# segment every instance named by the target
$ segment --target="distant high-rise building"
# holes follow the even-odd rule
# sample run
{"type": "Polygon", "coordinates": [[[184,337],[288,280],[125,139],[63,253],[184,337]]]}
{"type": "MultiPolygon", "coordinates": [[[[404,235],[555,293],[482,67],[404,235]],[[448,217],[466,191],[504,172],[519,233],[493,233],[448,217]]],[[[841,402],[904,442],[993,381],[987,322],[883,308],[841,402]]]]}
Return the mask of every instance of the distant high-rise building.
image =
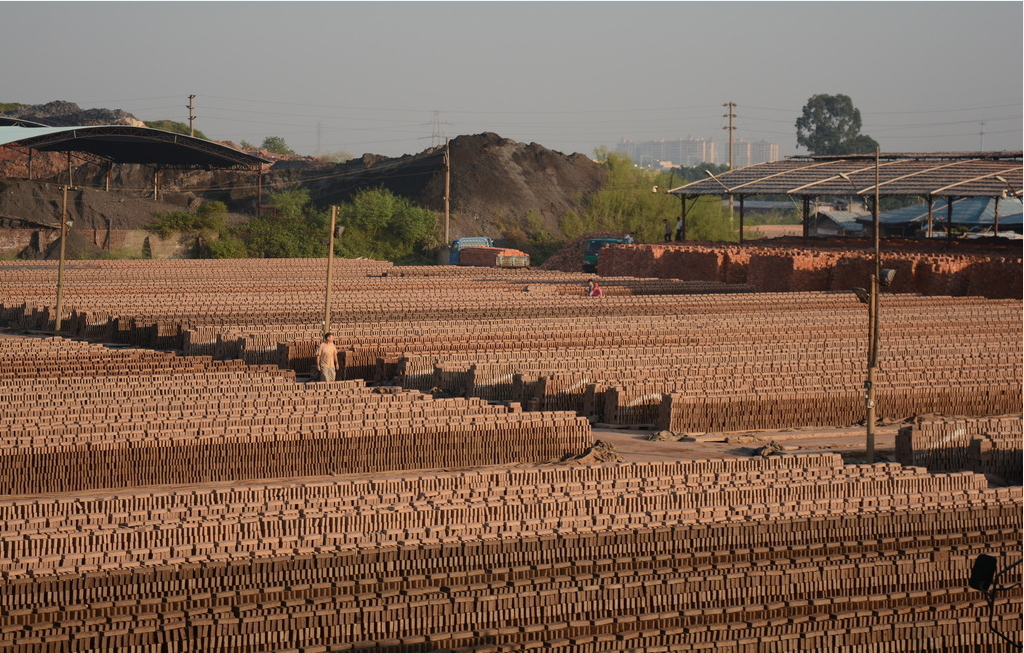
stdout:
{"type": "MultiPolygon", "coordinates": [[[[623,139],[616,145],[616,152],[628,157],[641,167],[659,167],[670,161],[673,166],[691,167],[704,163],[729,163],[729,151],[720,156],[717,144],[713,138],[705,139],[688,138],[675,140],[661,140],[636,142],[623,139]]],[[[733,166],[737,168],[758,163],[777,161],[779,157],[779,144],[765,140],[750,142],[736,138],[733,143],[733,166]]],[[[722,148],[728,151],[728,143],[722,148]]]]}
{"type": "Polygon", "coordinates": [[[670,162],[675,166],[691,167],[703,163],[716,163],[718,158],[716,144],[713,139],[696,139],[687,139],[634,142],[623,139],[617,144],[616,151],[632,159],[637,165],[656,167],[665,162],[670,162]]]}
{"type": "Polygon", "coordinates": [[[739,168],[760,163],[777,161],[779,157],[779,144],[765,140],[750,142],[740,138],[733,141],[733,168],[739,168]]]}

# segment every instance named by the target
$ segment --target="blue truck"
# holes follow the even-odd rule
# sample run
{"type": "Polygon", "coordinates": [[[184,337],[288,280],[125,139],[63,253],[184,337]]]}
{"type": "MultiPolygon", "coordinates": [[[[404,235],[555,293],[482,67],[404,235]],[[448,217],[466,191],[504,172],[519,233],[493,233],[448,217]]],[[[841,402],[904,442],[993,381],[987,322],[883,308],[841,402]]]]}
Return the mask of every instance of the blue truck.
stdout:
{"type": "Polygon", "coordinates": [[[450,247],[449,264],[454,265],[459,265],[459,252],[463,249],[474,247],[493,247],[493,240],[488,237],[467,237],[455,239],[451,242],[450,247]]]}

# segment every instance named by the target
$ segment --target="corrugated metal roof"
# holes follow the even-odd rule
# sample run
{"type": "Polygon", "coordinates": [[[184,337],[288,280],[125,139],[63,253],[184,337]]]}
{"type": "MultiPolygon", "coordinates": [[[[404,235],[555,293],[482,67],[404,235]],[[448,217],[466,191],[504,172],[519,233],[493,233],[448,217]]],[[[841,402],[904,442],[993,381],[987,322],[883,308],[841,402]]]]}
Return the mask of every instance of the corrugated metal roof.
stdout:
{"type": "Polygon", "coordinates": [[[0,147],[15,145],[40,151],[63,152],[86,152],[117,163],[132,163],[186,167],[234,168],[257,168],[271,161],[210,141],[156,129],[119,125],[104,126],[41,127],[0,126],[0,147]]]}
{"type": "Polygon", "coordinates": [[[818,211],[817,215],[826,217],[836,223],[846,226],[859,224],[858,221],[866,217],[869,221],[872,215],[861,212],[835,211],[818,211]]]}
{"type": "MultiPolygon", "coordinates": [[[[952,221],[954,225],[968,226],[989,225],[994,224],[995,214],[995,200],[991,198],[975,197],[954,200],[952,221]]],[[[919,204],[879,213],[879,222],[886,224],[908,224],[915,223],[926,224],[928,217],[928,204],[919,204]]],[[[1016,198],[999,199],[999,219],[1000,225],[1020,224],[1022,219],[1022,201],[1016,198]]],[[[934,201],[932,205],[932,219],[934,224],[945,224],[948,216],[947,201],[943,198],[934,201]]],[[[871,216],[861,216],[861,221],[871,222],[871,216]]]]}
{"type": "MultiPolygon", "coordinates": [[[[1022,152],[993,153],[880,154],[878,168],[878,192],[880,196],[909,195],[944,197],[998,197],[1004,194],[1020,196],[1024,175],[1022,171],[1022,152]]],[[[813,197],[850,195],[871,196],[875,195],[876,175],[875,155],[843,157],[805,157],[752,165],[673,189],[668,193],[687,196],[784,194],[813,197]]]]}

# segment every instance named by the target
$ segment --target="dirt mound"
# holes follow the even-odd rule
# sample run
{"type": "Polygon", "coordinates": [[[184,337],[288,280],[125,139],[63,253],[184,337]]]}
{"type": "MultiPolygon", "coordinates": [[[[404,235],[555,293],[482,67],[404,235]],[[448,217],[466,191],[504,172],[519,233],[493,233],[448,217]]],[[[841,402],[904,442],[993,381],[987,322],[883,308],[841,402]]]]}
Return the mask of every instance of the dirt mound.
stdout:
{"type": "MultiPolygon", "coordinates": [[[[141,165],[108,166],[103,162],[78,165],[71,172],[74,185],[85,189],[79,216],[95,228],[136,228],[149,222],[155,210],[193,208],[204,201],[223,201],[233,213],[255,215],[258,201],[268,204],[270,192],[303,186],[320,209],[347,201],[361,190],[381,187],[435,211],[444,211],[445,168],[443,148],[431,148],[421,153],[392,159],[371,153],[338,165],[309,157],[279,157],[258,183],[255,172],[164,169],[160,178],[160,205],[152,202],[154,180],[152,167],[141,165]],[[105,196],[93,194],[109,184],[110,192],[105,196]],[[132,203],[130,214],[120,209],[132,203]]],[[[451,238],[488,235],[503,245],[504,236],[542,229],[558,237],[558,219],[568,211],[579,210],[578,199],[598,189],[606,178],[604,167],[581,154],[566,155],[535,144],[523,144],[487,132],[451,140],[451,238]]],[[[39,196],[51,197],[53,190],[39,190],[38,183],[22,181],[29,176],[28,157],[21,151],[0,148],[0,178],[8,182],[0,191],[0,227],[22,228],[56,223],[52,201],[39,201],[39,196]]],[[[71,103],[60,102],[18,110],[18,117],[56,124],[84,124],[92,116],[92,122],[132,118],[123,112],[93,113],[101,110],[80,111],[71,103]]],[[[63,154],[38,153],[32,158],[33,178],[53,183],[67,183],[67,164],[63,154]]]]}
{"type": "MultiPolygon", "coordinates": [[[[486,236],[499,240],[514,230],[525,231],[539,226],[553,234],[559,234],[558,219],[566,212],[579,209],[578,198],[597,190],[606,178],[604,167],[581,154],[565,155],[534,143],[526,144],[503,138],[493,132],[460,137],[450,141],[451,237],[486,236]]],[[[394,159],[368,154],[328,170],[321,167],[315,171],[316,178],[305,182],[317,204],[324,206],[345,201],[364,188],[382,187],[435,211],[444,211],[444,148],[432,148],[419,154],[394,159]]],[[[310,174],[294,165],[290,170],[293,179],[300,181],[310,174]]],[[[284,170],[276,164],[271,172],[284,176],[284,170]]]]}
{"type": "MultiPolygon", "coordinates": [[[[91,188],[77,188],[68,192],[67,214],[76,229],[141,229],[154,221],[154,212],[170,212],[191,208],[201,202],[194,194],[165,194],[161,202],[124,193],[103,191],[91,188]]],[[[51,184],[25,180],[0,178],[0,228],[29,229],[44,228],[59,229],[63,198],[61,190],[51,184]]]]}
{"type": "MultiPolygon", "coordinates": [[[[67,233],[67,243],[65,247],[65,259],[72,260],[94,259],[102,256],[103,250],[87,238],[81,232],[71,231],[67,233]]],[[[45,248],[42,258],[48,260],[60,260],[60,237],[45,248]]],[[[36,258],[35,254],[29,247],[18,258],[36,258]]]]}
{"type": "Polygon", "coordinates": [[[49,126],[124,125],[144,127],[144,123],[126,111],[99,108],[83,110],[75,103],[64,101],[53,101],[42,105],[27,105],[8,112],[3,113],[3,116],[41,123],[49,126]]]}

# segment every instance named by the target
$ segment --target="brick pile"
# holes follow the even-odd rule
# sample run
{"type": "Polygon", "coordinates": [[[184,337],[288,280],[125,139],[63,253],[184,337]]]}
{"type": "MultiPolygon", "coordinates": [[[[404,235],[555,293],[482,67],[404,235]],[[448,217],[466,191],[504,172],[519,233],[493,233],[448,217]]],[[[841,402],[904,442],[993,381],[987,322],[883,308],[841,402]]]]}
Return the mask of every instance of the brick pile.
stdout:
{"type": "MultiPolygon", "coordinates": [[[[366,476],[0,499],[0,646],[12,650],[121,651],[475,651],[807,651],[811,652],[919,650],[929,642],[941,642],[943,650],[995,650],[1002,644],[989,625],[1009,634],[1021,632],[1021,588],[1001,593],[991,605],[966,583],[974,557],[981,550],[998,558],[1001,568],[1021,559],[1019,536],[1024,503],[1020,488],[990,488],[981,475],[934,475],[897,465],[845,466],[836,454],[751,459],[539,467],[366,476]]],[[[1022,578],[1018,570],[1003,579],[1008,586],[1022,578]]]]}
{"type": "Polygon", "coordinates": [[[529,257],[526,253],[519,250],[506,248],[492,247],[473,247],[460,250],[459,255],[459,265],[468,266],[488,267],[492,268],[497,266],[500,257],[529,257]]]}
{"type": "MultiPolygon", "coordinates": [[[[992,630],[1018,634],[1023,627],[1020,566],[1000,580],[1015,587],[990,602],[967,586],[972,561],[984,551],[1005,568],[1021,559],[1022,487],[992,487],[985,474],[1013,474],[1002,462],[1020,441],[1021,301],[884,295],[881,377],[903,410],[922,393],[958,388],[942,405],[1013,413],[956,442],[972,472],[939,473],[900,464],[846,465],[833,454],[657,463],[540,464],[581,453],[593,442],[589,424],[577,412],[629,421],[681,396],[721,407],[696,421],[746,414],[810,423],[852,398],[862,407],[857,370],[863,370],[866,312],[850,293],[750,294],[714,281],[614,280],[622,294],[593,299],[574,293],[590,275],[529,271],[395,268],[367,261],[340,264],[333,322],[348,380],[297,384],[296,370],[309,362],[322,314],[322,261],[95,262],[71,269],[67,317],[79,335],[187,345],[192,355],[109,347],[64,339],[0,338],[0,648],[13,651],[279,651],[556,651],[808,651],[995,650],[1004,643],[992,630]],[[405,387],[368,387],[361,378],[454,389],[467,396],[441,399],[405,387]],[[553,293],[523,292],[532,285],[556,289],[553,293]]],[[[0,320],[36,328],[51,325],[54,267],[2,263],[0,320]]],[[[926,441],[911,432],[910,447],[918,453],[950,433],[943,425],[926,441]]]]}
{"type": "Polygon", "coordinates": [[[979,418],[923,418],[912,425],[901,428],[896,439],[896,460],[905,465],[921,466],[931,471],[971,471],[990,475],[1005,483],[1020,485],[1022,481],[1022,461],[1024,457],[1024,417],[1020,414],[979,418]]]}
{"type": "MultiPolygon", "coordinates": [[[[869,250],[817,249],[793,246],[747,246],[707,244],[639,244],[628,246],[621,245],[602,249],[600,274],[615,276],[626,274],[688,280],[714,280],[730,283],[746,283],[763,292],[831,291],[867,287],[873,266],[873,253],[869,250]]],[[[942,253],[901,249],[890,251],[882,249],[882,267],[898,270],[891,292],[957,296],[974,295],[995,298],[1021,298],[1024,294],[1021,258],[1019,250],[1014,254],[981,253],[942,253]]]]}
{"type": "Polygon", "coordinates": [[[67,492],[106,488],[412,469],[446,468],[518,462],[544,462],[582,454],[592,443],[588,422],[569,413],[524,413],[512,407],[491,406],[479,399],[437,399],[412,391],[376,392],[357,381],[297,384],[291,371],[154,352],[125,351],[61,339],[18,339],[0,338],[0,426],[0,494],[67,492]]]}
{"type": "MultiPolygon", "coordinates": [[[[325,262],[309,259],[201,261],[108,261],[77,264],[69,270],[65,284],[64,333],[147,347],[185,349],[185,332],[204,327],[251,329],[255,325],[302,325],[302,330],[318,329],[323,320],[325,262]]],[[[425,268],[394,268],[388,262],[343,260],[334,269],[332,324],[353,321],[401,322],[406,320],[501,319],[559,314],[596,315],[622,313],[611,296],[751,292],[750,286],[629,278],[607,280],[608,302],[588,302],[582,291],[592,275],[518,269],[489,269],[483,279],[478,268],[436,265],[425,268]],[[541,287],[553,288],[554,292],[534,292],[541,287]]],[[[3,262],[4,285],[0,287],[0,326],[46,330],[54,328],[56,263],[3,262]]],[[[191,344],[215,342],[190,338],[191,344]]],[[[259,349],[274,352],[276,343],[259,349]]],[[[216,333],[207,330],[208,336],[216,340],[216,333]]]]}

